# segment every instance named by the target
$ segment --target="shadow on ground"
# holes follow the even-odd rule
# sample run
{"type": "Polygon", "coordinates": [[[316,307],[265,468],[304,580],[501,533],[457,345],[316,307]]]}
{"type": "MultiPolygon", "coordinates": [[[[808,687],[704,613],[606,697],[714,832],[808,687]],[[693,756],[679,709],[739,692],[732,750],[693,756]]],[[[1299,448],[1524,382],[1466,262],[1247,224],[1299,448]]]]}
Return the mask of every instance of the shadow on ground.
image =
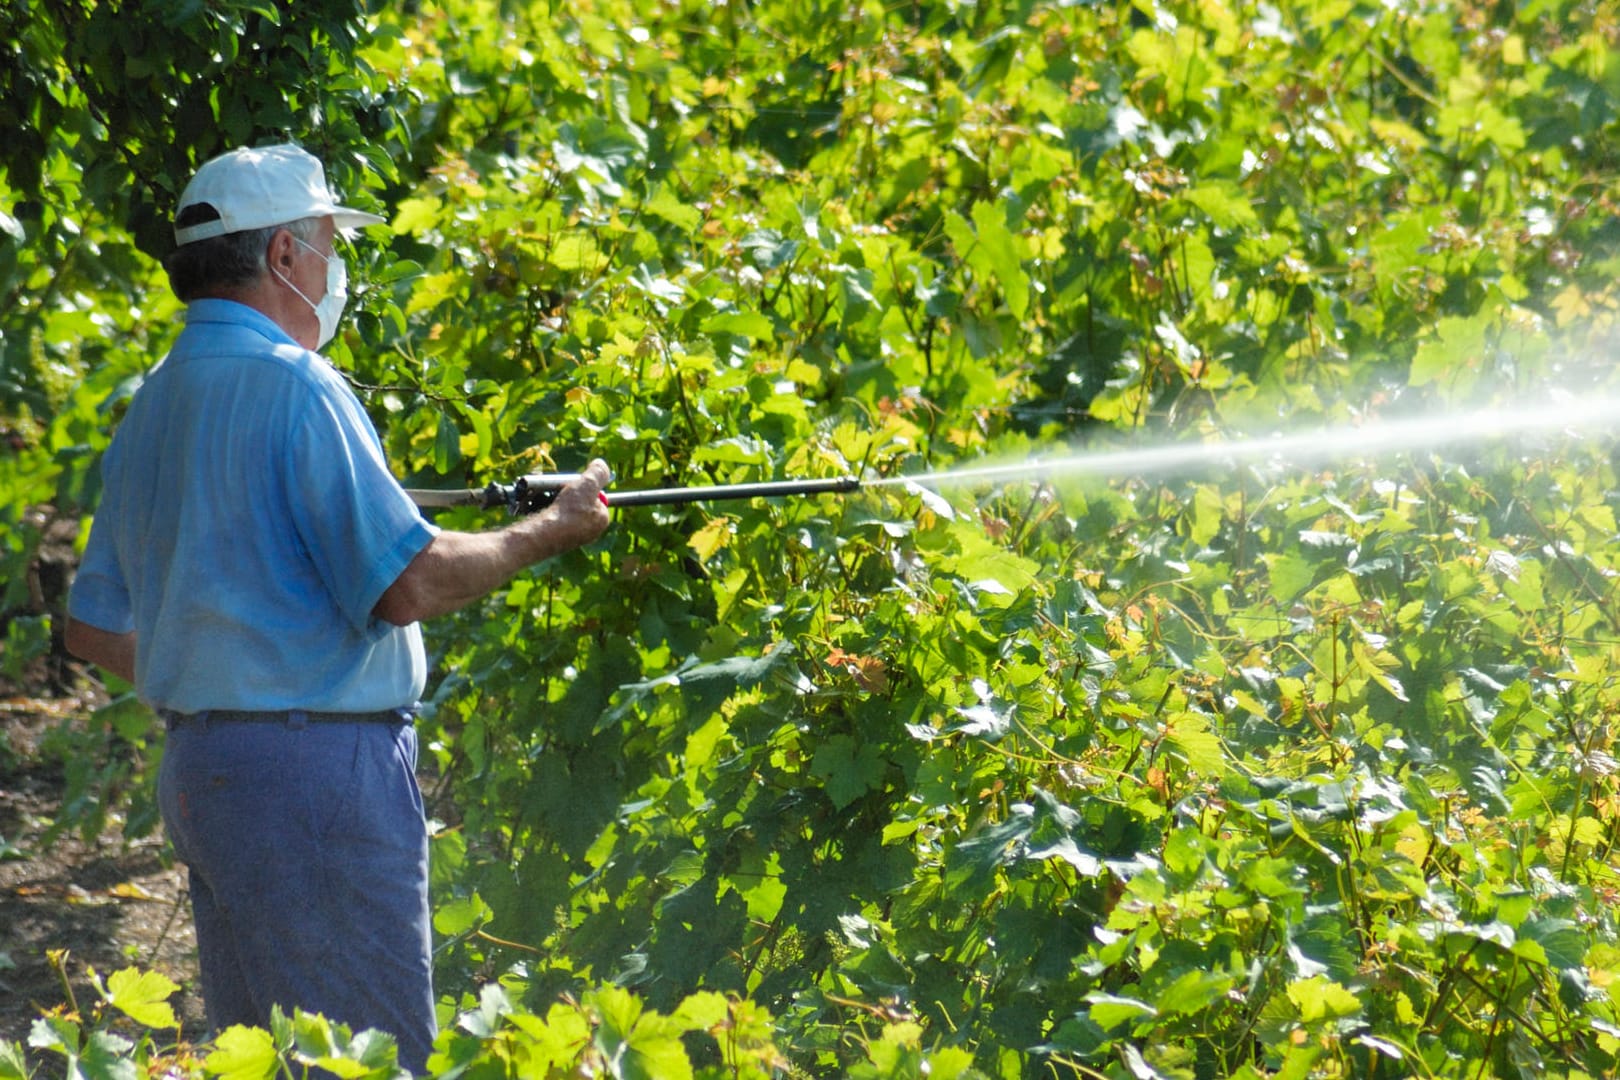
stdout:
{"type": "Polygon", "coordinates": [[[92,705],[80,699],[35,697],[10,686],[0,686],[0,1039],[25,1040],[40,1011],[69,1005],[69,993],[83,1007],[95,1001],[86,973],[90,968],[104,977],[127,966],[161,972],[183,987],[171,1000],[186,1038],[199,1037],[204,1029],[196,972],[195,945],[181,867],[169,863],[158,835],[126,843],[117,826],[88,841],[71,833],[46,845],[46,832],[59,811],[63,788],[62,768],[37,751],[42,738],[59,724],[84,724],[92,705]]]}

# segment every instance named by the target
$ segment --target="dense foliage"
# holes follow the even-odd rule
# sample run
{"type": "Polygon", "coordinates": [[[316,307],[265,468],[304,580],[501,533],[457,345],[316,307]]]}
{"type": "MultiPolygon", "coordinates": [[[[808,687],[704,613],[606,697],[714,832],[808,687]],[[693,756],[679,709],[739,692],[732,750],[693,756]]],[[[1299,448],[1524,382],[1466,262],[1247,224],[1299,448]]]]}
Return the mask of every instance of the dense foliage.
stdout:
{"type": "MultiPolygon", "coordinates": [[[[429,630],[436,668],[422,725],[443,822],[432,851],[448,1029],[433,1067],[447,1074],[998,1076],[1588,1076],[1620,1069],[1619,787],[1610,722],[1619,630],[1614,463],[1599,442],[1551,433],[1314,466],[1210,464],[1178,473],[924,489],[870,484],[855,495],[621,512],[610,535],[429,630]]],[[[193,164],[231,143],[292,136],[323,152],[345,194],[391,214],[352,249],[361,286],[333,355],[368,401],[402,477],[449,487],[605,456],[625,487],[852,473],[869,479],[1150,440],[1198,442],[1304,427],[1602,393],[1617,295],[1613,247],[1620,15],[1606,2],[912,3],[441,0],[395,5],[56,1],[6,11],[0,240],[0,408],[12,449],[0,462],[7,664],[45,648],[53,614],[26,586],[45,520],[94,510],[94,465],[129,394],[172,337],[177,312],[156,268],[164,207],[193,164]]],[[[359,1076],[388,1050],[306,1018],[171,1053],[161,985],[130,971],[82,1013],[42,1020],[28,1043],[98,1077],[136,1063],[256,1077],[297,1059],[359,1076]]],[[[162,751],[144,710],[121,701],[73,736],[68,827],[100,828],[118,790],[162,751]]],[[[0,1077],[34,1067],[16,1045],[0,1053],[0,1077]]],[[[152,828],[149,797],[134,795],[129,827],[152,828]]]]}

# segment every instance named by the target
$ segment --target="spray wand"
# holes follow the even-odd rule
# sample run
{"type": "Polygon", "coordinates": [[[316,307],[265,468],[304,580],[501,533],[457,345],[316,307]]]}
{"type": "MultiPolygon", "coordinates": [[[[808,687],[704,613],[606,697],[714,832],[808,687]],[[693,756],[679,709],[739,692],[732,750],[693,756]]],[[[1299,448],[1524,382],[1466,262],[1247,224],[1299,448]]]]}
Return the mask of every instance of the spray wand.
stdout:
{"type": "MultiPolygon", "coordinates": [[[[847,493],[861,489],[861,481],[852,475],[834,478],[790,480],[706,486],[688,486],[604,492],[609,507],[682,504],[695,502],[800,496],[822,493],[847,493]]],[[[407,489],[406,493],[421,509],[467,506],[489,509],[505,506],[514,515],[533,513],[549,506],[561,489],[577,478],[578,474],[527,474],[506,485],[493,482],[481,489],[459,490],[433,490],[407,489]]]]}

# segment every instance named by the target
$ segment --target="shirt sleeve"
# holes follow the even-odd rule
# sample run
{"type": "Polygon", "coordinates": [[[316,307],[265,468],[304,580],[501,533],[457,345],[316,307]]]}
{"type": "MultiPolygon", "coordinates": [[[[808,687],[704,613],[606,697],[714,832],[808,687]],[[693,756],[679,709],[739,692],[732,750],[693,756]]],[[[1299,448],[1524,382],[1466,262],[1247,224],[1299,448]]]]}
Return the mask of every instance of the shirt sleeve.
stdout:
{"type": "Polygon", "coordinates": [[[377,434],[352,393],[342,386],[316,396],[294,435],[286,477],[288,502],[299,538],[339,610],[357,631],[376,637],[395,628],[371,617],[378,599],[439,530],[425,520],[389,470],[377,434]]]}
{"type": "Polygon", "coordinates": [[[134,631],[133,615],[127,583],[117,559],[114,532],[114,511],[104,500],[101,513],[93,523],[87,545],[69,593],[68,612],[74,619],[110,633],[119,634],[134,631]]]}

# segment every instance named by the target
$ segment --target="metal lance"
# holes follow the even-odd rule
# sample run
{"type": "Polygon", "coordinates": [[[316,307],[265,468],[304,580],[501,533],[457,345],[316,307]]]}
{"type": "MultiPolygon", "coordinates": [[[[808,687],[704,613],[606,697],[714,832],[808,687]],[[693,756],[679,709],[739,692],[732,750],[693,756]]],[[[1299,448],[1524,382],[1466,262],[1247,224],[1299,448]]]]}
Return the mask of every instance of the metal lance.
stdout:
{"type": "MultiPolygon", "coordinates": [[[[790,480],[706,486],[685,486],[635,490],[609,490],[604,493],[609,507],[686,504],[696,502],[801,496],[823,493],[848,493],[861,489],[861,481],[852,476],[834,478],[790,480]]],[[[580,474],[529,474],[508,485],[492,483],[481,489],[445,490],[406,489],[406,494],[423,509],[467,506],[489,509],[503,507],[518,515],[535,512],[549,506],[561,489],[580,474]]]]}

